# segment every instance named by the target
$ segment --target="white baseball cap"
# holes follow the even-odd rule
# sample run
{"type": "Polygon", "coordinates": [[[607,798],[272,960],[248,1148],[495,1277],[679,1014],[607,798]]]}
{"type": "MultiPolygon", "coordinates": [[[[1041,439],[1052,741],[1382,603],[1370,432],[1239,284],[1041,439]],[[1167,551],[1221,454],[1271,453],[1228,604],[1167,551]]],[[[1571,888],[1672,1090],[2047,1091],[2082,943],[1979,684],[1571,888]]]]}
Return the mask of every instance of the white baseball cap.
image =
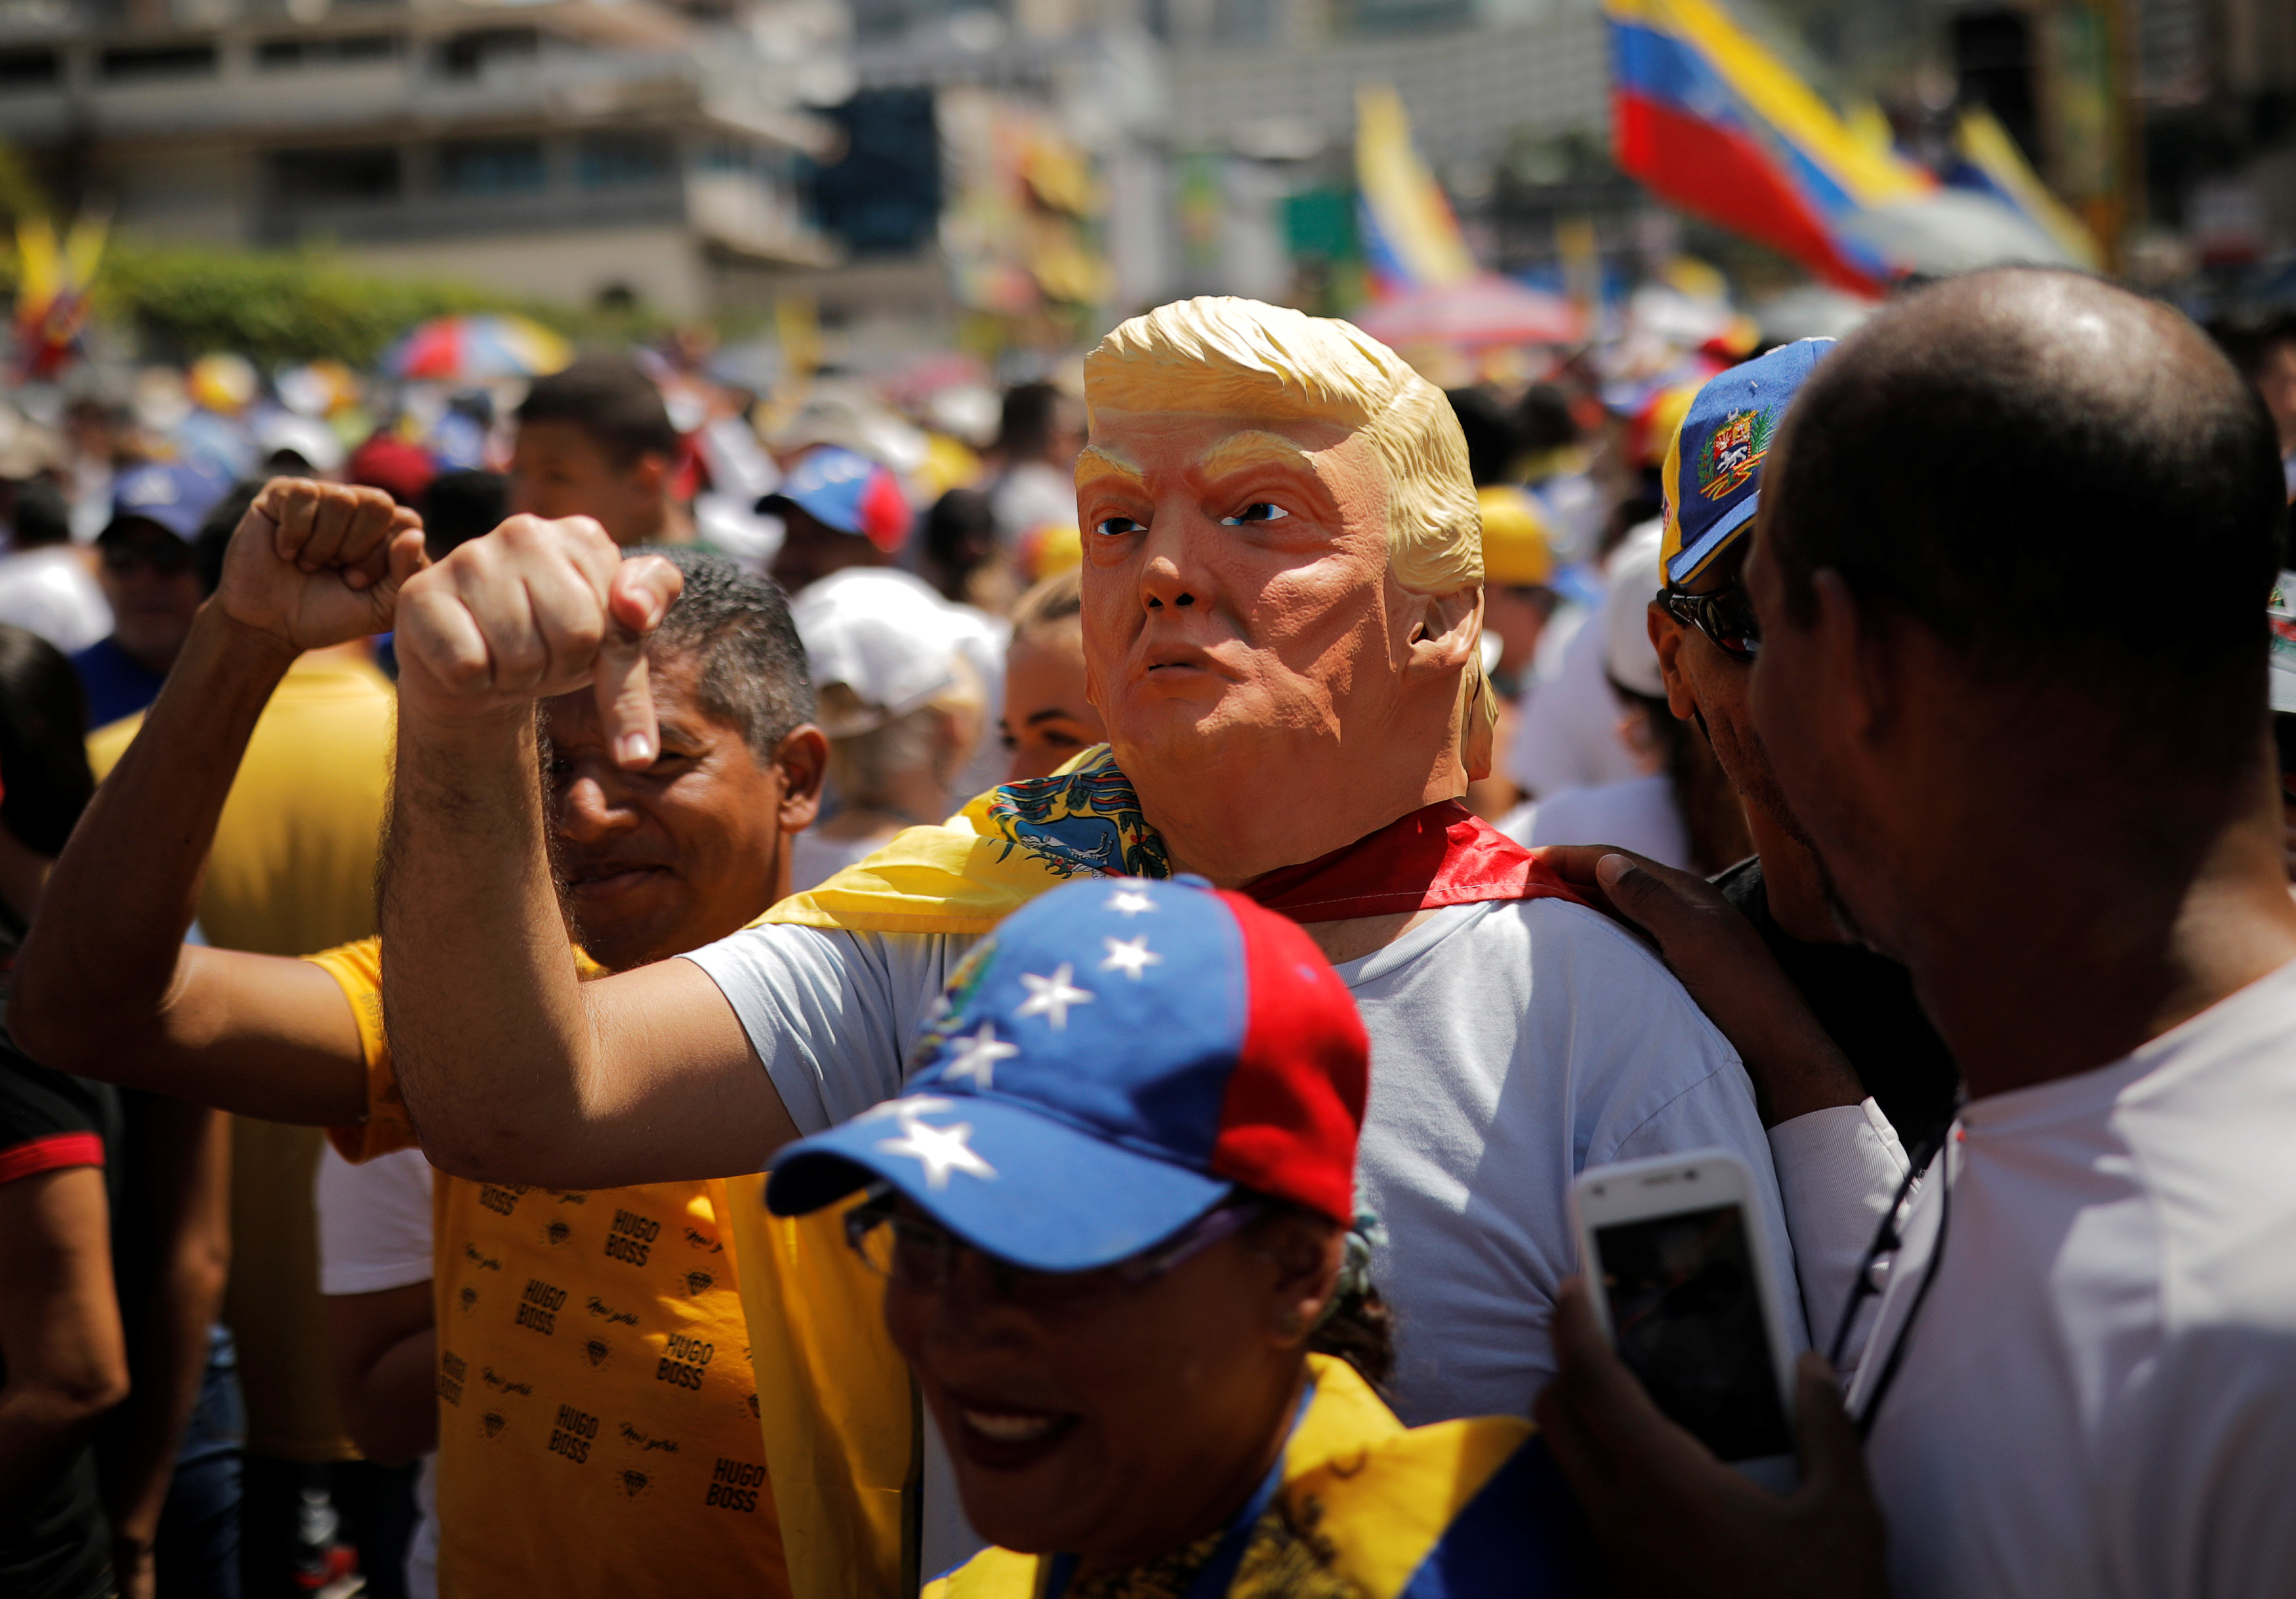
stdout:
{"type": "Polygon", "coordinates": [[[1636,528],[1612,554],[1605,567],[1606,587],[1601,611],[1605,669],[1609,676],[1627,689],[1648,698],[1664,698],[1666,691],[1659,660],[1648,633],[1647,607],[1662,585],[1660,556],[1663,524],[1654,519],[1636,528]]]}
{"type": "Polygon", "coordinates": [[[821,726],[833,738],[863,734],[925,705],[960,681],[959,651],[960,619],[937,593],[909,574],[880,568],[847,568],[808,586],[791,603],[791,617],[807,651],[809,670],[816,688],[843,683],[865,706],[860,715],[832,719],[824,714],[821,726]]]}

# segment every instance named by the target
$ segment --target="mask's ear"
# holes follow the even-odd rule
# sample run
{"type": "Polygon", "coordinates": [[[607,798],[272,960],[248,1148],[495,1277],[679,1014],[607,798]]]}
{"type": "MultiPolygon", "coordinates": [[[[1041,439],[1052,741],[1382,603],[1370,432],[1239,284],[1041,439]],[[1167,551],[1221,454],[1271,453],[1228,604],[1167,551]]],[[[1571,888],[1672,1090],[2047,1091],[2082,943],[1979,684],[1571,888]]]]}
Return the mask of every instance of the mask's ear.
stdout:
{"type": "Polygon", "coordinates": [[[1483,612],[1483,590],[1480,584],[1445,594],[1409,594],[1419,609],[1411,636],[1411,654],[1406,670],[1415,675],[1446,675],[1472,667],[1480,673],[1479,652],[1483,612]]]}
{"type": "Polygon", "coordinates": [[[1409,594],[1421,609],[1412,632],[1406,676],[1423,679],[1456,675],[1458,698],[1459,757],[1471,782],[1488,776],[1494,759],[1496,699],[1482,671],[1480,649],[1484,590],[1479,585],[1441,595],[1409,594]]]}

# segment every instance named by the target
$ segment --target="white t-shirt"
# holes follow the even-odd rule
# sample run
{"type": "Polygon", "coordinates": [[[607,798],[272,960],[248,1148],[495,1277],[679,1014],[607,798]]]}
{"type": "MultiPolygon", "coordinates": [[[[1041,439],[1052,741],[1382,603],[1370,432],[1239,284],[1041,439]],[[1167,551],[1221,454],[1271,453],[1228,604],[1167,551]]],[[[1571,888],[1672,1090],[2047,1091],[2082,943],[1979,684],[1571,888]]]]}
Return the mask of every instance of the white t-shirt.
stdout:
{"type": "Polygon", "coordinates": [[[1569,789],[1623,782],[1642,775],[1643,768],[1619,731],[1625,710],[1609,683],[1604,666],[1604,632],[1599,622],[1582,613],[1559,615],[1549,632],[1560,624],[1570,628],[1551,657],[1542,637],[1538,672],[1517,703],[1516,732],[1506,755],[1506,773],[1534,797],[1550,796],[1569,789]]]}
{"type": "MultiPolygon", "coordinates": [[[[1550,898],[1447,907],[1383,950],[1339,968],[1360,1004],[1373,1048],[1372,1089],[1360,1153],[1358,1187],[1390,1231],[1373,1273],[1397,1315],[1397,1408],[1407,1423],[1485,1414],[1523,1414],[1554,1370],[1547,1326],[1555,1288],[1578,1267],[1567,1198],[1572,1177],[1587,1165],[1717,1144],[1738,1153],[1767,1195],[1771,1255],[1784,1273],[1794,1257],[1775,1198],[1770,1151],[1737,1056],[1652,954],[1600,914],[1550,898]]],[[[725,991],[800,1131],[816,1133],[900,1092],[906,1052],[971,938],[839,933],[770,924],[747,930],[690,955],[725,991]]],[[[1797,1348],[1806,1341],[1791,1277],[1784,1295],[1797,1348]]]]}
{"type": "Polygon", "coordinates": [[[1607,844],[1641,854],[1667,865],[1686,870],[1693,868],[1689,834],[1669,775],[1660,774],[1628,781],[1567,790],[1518,808],[1499,822],[1499,830],[1528,847],[1574,844],[1607,844]]]}
{"type": "MultiPolygon", "coordinates": [[[[326,1144],[314,1180],[319,1235],[321,1292],[329,1296],[376,1292],[430,1281],[433,1275],[432,1168],[418,1149],[395,1152],[356,1166],[347,1161],[326,1144]]],[[[422,1458],[414,1492],[421,1516],[406,1557],[406,1585],[411,1599],[436,1599],[438,1535],[434,1455],[422,1458]]]]}
{"type": "Polygon", "coordinates": [[[87,568],[84,553],[72,547],[41,547],[0,559],[0,621],[27,628],[68,654],[87,647],[111,634],[112,616],[102,592],[87,568]]]}
{"type": "Polygon", "coordinates": [[[2296,1595],[2296,1522],[2288,1486],[2296,1477],[2296,964],[2290,964],[2107,1068],[1974,1102],[1964,1109],[1944,1184],[1932,1172],[1916,1205],[1849,1403],[1861,1414],[1933,1255],[1940,1214],[1948,1215],[1943,1253],[1866,1447],[1867,1467],[1888,1524],[1892,1592],[1903,1599],[2202,1599],[2296,1595]]]}

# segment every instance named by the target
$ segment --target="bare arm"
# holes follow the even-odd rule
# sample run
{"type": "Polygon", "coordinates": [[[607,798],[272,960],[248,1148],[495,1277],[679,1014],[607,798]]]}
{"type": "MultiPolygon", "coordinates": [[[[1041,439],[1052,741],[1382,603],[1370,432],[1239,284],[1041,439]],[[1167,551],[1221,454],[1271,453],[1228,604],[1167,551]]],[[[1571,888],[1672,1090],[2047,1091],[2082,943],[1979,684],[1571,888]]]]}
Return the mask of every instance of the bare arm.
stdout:
{"type": "Polygon", "coordinates": [[[628,562],[594,522],[519,517],[409,583],[397,640],[402,669],[397,775],[381,910],[387,947],[382,993],[399,1078],[427,1155],[451,1174],[571,1187],[607,1186],[753,1170],[796,1132],[729,1003],[696,965],[677,960],[578,984],[549,865],[536,767],[534,701],[595,684],[625,765],[651,761],[656,738],[642,644],[678,590],[676,570],[652,560],[628,562]]]}
{"type": "Polygon", "coordinates": [[[0,1185],[0,1520],[7,1520],[27,1495],[47,1486],[52,1473],[128,1390],[128,1373],[111,1264],[108,1201],[102,1168],[78,1166],[44,1171],[0,1185]]]}
{"type": "Polygon", "coordinates": [[[217,824],[261,709],[299,652],[389,627],[399,584],[421,562],[420,530],[379,491],[281,480],[267,486],[235,533],[219,592],[201,611],[186,645],[134,742],[97,793],[50,877],[39,917],[16,965],[9,1025],[28,1054],[58,1069],[275,1120],[323,1125],[355,1122],[365,1111],[365,1070],[355,1020],[338,986],[324,972],[297,961],[183,945],[217,824]]]}
{"type": "Polygon", "coordinates": [[[438,1436],[432,1284],[429,1281],[372,1292],[326,1296],[336,1392],[351,1437],[366,1458],[386,1465],[398,1465],[437,1448],[438,1436]]]}
{"type": "Polygon", "coordinates": [[[104,1498],[114,1537],[115,1558],[125,1578],[147,1568],[187,1421],[198,1399],[209,1356],[210,1327],[219,1314],[229,1263],[229,1124],[220,1112],[160,1098],[143,1108],[137,1155],[146,1174],[157,1275],[129,1358],[134,1377],[130,1396],[108,1419],[104,1455],[104,1498]]]}

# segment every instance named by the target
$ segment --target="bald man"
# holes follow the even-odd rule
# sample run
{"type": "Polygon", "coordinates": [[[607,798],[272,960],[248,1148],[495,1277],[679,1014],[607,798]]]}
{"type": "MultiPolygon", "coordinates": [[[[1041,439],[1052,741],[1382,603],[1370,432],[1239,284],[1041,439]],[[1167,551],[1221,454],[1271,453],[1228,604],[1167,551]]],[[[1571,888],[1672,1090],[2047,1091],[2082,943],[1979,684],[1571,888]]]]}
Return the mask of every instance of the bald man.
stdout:
{"type": "Polygon", "coordinates": [[[1735,1479],[1658,1414],[1607,1350],[1574,1286],[1557,1316],[1564,1373],[1538,1409],[1629,1592],[1895,1595],[1900,1599],[2296,1594],[2296,917],[2281,859],[2281,814],[2266,732],[2266,644],[2254,613],[2273,582],[2282,489],[2271,422],[2225,360],[2176,312],[2073,274],[2016,271],[1968,276],[1907,298],[1845,343],[1802,388],[1774,449],[1746,578],[1764,636],[1750,704],[1786,802],[1808,832],[1842,926],[1906,965],[1969,1085],[1956,1134],[1913,1207],[1849,1404],[1866,1453],[1821,1374],[1804,1373],[1805,1488],[1784,1504],[1735,1479]]]}

